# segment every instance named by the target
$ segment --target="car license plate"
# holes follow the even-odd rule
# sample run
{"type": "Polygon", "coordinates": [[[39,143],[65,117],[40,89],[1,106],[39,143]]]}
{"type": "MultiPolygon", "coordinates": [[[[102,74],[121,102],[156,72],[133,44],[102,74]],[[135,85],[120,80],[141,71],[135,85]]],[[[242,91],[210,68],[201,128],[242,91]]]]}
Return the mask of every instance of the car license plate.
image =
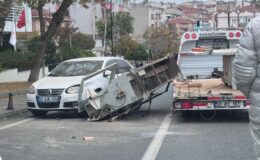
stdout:
{"type": "Polygon", "coordinates": [[[214,105],[216,108],[221,108],[236,107],[240,107],[240,104],[242,104],[238,101],[223,101],[219,102],[215,102],[214,105]]]}
{"type": "Polygon", "coordinates": [[[59,101],[59,97],[39,97],[39,102],[46,103],[54,102],[58,102],[59,101]]]}

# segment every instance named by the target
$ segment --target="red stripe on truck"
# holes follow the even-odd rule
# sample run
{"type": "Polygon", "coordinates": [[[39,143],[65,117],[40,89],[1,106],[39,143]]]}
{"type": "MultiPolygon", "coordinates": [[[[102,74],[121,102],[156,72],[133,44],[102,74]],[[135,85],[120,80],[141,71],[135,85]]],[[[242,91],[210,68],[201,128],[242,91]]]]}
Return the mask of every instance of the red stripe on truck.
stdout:
{"type": "Polygon", "coordinates": [[[247,99],[246,96],[235,96],[234,99],[239,99],[239,100],[243,99],[247,99]]]}
{"type": "Polygon", "coordinates": [[[193,103],[193,106],[208,106],[208,103],[198,102],[197,103],[193,103]]]}

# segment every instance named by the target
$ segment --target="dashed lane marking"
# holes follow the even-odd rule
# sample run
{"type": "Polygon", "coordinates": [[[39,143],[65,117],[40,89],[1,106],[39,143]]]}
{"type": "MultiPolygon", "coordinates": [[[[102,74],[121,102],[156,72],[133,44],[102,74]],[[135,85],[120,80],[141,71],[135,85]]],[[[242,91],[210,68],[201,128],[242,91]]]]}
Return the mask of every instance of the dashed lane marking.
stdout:
{"type": "Polygon", "coordinates": [[[13,123],[0,127],[0,131],[10,128],[17,126],[30,121],[34,119],[35,118],[27,118],[29,119],[20,120],[22,121],[18,121],[14,123],[13,123]]]}

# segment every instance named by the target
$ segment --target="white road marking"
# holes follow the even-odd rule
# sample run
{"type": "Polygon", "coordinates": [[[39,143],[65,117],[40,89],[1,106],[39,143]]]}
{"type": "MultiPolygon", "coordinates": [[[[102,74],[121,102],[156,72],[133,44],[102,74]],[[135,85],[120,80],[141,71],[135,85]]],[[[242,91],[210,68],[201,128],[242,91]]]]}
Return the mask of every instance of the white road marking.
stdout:
{"type": "Polygon", "coordinates": [[[26,119],[13,123],[6,125],[2,127],[0,127],[0,131],[7,129],[12,127],[17,126],[24,123],[28,122],[34,119],[35,118],[30,118],[26,119]]]}
{"type": "Polygon", "coordinates": [[[145,153],[142,158],[142,160],[155,160],[157,156],[163,142],[169,128],[171,121],[171,112],[169,112],[165,117],[160,127],[156,133],[153,139],[145,153]]]}

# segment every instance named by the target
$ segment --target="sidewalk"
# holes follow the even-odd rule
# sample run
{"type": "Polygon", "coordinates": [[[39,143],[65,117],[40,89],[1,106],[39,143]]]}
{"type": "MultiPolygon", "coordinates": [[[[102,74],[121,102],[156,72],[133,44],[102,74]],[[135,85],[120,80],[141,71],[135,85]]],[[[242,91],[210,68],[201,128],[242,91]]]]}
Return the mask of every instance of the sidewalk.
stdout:
{"type": "Polygon", "coordinates": [[[14,93],[13,100],[13,106],[14,110],[6,110],[8,105],[9,98],[8,97],[8,93],[7,96],[3,96],[3,93],[0,97],[0,118],[3,118],[11,116],[22,113],[27,112],[26,96],[25,92],[17,92],[19,93],[14,93]]]}

